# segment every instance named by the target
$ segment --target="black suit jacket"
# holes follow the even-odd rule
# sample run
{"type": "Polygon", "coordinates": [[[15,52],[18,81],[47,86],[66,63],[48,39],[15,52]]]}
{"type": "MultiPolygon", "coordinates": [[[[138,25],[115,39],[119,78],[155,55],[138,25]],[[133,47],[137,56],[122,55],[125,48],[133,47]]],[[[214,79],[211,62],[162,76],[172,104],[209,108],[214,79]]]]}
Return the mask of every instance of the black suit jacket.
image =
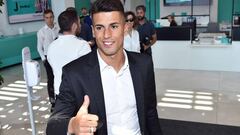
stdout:
{"type": "MultiPolygon", "coordinates": [[[[60,88],[60,93],[58,97],[54,111],[50,118],[48,122],[47,129],[47,135],[66,135],[68,124],[71,117],[75,116],[83,102],[84,98],[84,95],[88,95],[90,99],[89,113],[98,115],[100,120],[103,122],[103,126],[97,130],[96,135],[107,135],[107,127],[105,107],[103,91],[100,73],[100,69],[96,50],[88,54],[80,58],[79,58],[68,64],[63,68],[62,82],[60,88]]],[[[155,83],[153,67],[152,59],[148,55],[127,52],[129,62],[129,66],[133,82],[136,100],[139,123],[142,135],[161,135],[161,131],[158,119],[158,116],[156,108],[156,98],[155,83]]]]}

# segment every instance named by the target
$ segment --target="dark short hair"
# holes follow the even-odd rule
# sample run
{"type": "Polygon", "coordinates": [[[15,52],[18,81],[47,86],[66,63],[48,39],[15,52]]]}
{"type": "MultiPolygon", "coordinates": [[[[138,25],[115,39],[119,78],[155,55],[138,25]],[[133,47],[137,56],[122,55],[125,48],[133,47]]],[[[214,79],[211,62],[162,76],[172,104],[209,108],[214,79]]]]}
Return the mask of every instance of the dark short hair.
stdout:
{"type": "Polygon", "coordinates": [[[119,11],[124,17],[124,8],[121,1],[119,0],[96,0],[93,4],[91,8],[91,12],[92,18],[94,14],[101,12],[106,12],[119,11]]]}
{"type": "Polygon", "coordinates": [[[146,7],[143,5],[139,5],[136,7],[136,11],[139,10],[144,10],[142,11],[146,12],[146,7]]]}
{"type": "Polygon", "coordinates": [[[67,11],[71,10],[72,11],[76,11],[77,12],[75,7],[67,7],[66,10],[67,11]]]}
{"type": "Polygon", "coordinates": [[[134,12],[130,11],[126,11],[128,12],[125,12],[124,17],[125,15],[125,19],[127,19],[127,16],[132,15],[133,17],[133,22],[134,24],[133,25],[134,29],[137,25],[137,20],[135,15],[134,12]]]}
{"type": "Polygon", "coordinates": [[[83,7],[82,6],[81,10],[87,10],[87,8],[83,7]]]}
{"type": "Polygon", "coordinates": [[[53,14],[51,15],[54,15],[53,11],[51,9],[47,9],[43,12],[43,16],[44,15],[51,13],[53,14]]]}
{"type": "Polygon", "coordinates": [[[68,10],[64,11],[59,15],[58,20],[59,25],[60,29],[60,33],[64,32],[65,31],[70,31],[72,26],[74,23],[78,23],[78,16],[76,11],[74,10],[68,10]]]}

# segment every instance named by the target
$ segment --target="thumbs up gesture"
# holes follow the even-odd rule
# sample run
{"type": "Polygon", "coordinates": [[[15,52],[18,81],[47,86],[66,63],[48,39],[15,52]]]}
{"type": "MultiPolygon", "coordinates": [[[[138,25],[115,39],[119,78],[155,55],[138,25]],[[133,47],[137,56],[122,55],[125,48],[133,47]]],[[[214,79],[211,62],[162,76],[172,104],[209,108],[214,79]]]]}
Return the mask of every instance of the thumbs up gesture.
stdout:
{"type": "Polygon", "coordinates": [[[80,135],[84,134],[85,135],[87,132],[87,135],[93,135],[94,132],[96,132],[96,128],[98,124],[98,119],[99,119],[97,115],[90,114],[88,113],[88,109],[90,102],[90,100],[88,96],[86,94],[84,97],[84,101],[78,112],[76,116],[71,118],[68,125],[68,133],[74,133],[76,135],[80,135]]]}

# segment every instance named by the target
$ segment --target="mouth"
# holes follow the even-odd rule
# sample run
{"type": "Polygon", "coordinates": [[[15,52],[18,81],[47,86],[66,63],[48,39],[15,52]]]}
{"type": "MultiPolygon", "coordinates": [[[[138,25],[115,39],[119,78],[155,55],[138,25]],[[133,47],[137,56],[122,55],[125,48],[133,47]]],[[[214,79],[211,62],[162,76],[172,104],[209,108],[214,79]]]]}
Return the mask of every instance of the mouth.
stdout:
{"type": "Polygon", "coordinates": [[[111,41],[103,41],[103,43],[106,48],[110,48],[113,44],[115,42],[111,41]]]}

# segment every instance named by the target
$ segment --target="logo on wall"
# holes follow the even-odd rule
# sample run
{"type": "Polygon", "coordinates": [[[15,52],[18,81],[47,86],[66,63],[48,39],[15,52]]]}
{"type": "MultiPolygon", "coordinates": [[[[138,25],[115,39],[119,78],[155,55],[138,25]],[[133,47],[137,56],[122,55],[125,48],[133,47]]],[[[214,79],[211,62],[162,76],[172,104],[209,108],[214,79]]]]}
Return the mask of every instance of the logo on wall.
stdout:
{"type": "Polygon", "coordinates": [[[9,23],[18,23],[23,22],[34,21],[43,20],[43,12],[47,9],[51,9],[51,0],[7,0],[7,9],[8,13],[9,23]]]}

